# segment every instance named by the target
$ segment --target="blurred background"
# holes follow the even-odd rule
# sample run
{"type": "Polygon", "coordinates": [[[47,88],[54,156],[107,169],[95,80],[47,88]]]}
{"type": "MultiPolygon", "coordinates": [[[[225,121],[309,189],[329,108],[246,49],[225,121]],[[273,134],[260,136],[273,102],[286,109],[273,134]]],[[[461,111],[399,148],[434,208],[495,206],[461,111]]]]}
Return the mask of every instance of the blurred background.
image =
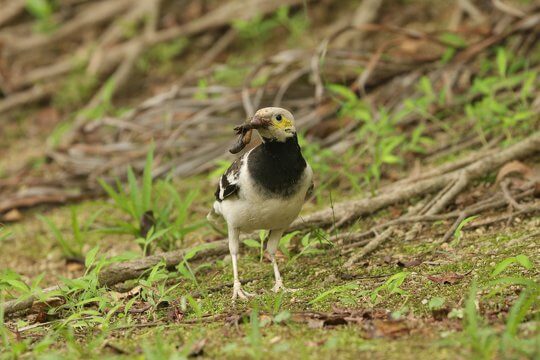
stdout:
{"type": "Polygon", "coordinates": [[[539,10],[538,1],[463,0],[447,1],[409,0],[319,1],[285,0],[271,1],[139,0],[12,0],[0,2],[0,218],[5,222],[17,222],[25,216],[20,210],[48,204],[61,204],[99,197],[110,191],[104,185],[127,181],[130,171],[140,177],[152,149],[151,177],[171,181],[183,198],[196,198],[190,191],[196,191],[200,217],[211,201],[217,175],[235,158],[227,150],[235,140],[232,127],[246,120],[258,108],[275,104],[291,109],[296,117],[305,154],[316,171],[317,191],[308,206],[317,207],[329,203],[329,188],[337,199],[373,193],[382,184],[417,173],[426,165],[441,163],[459,154],[514,141],[538,127],[539,10]]]}
{"type": "MultiPolygon", "coordinates": [[[[0,302],[0,358],[37,357],[58,350],[58,358],[100,358],[124,354],[159,359],[206,355],[212,358],[282,358],[284,354],[305,354],[305,358],[365,357],[378,358],[538,358],[539,224],[540,171],[538,153],[540,121],[540,1],[531,0],[0,0],[0,302]],[[227,151],[236,141],[233,128],[247,120],[258,108],[275,105],[290,109],[295,116],[303,153],[314,170],[315,191],[288,235],[281,238],[278,257],[287,284],[301,289],[293,294],[260,293],[258,299],[231,309],[232,271],[223,229],[213,229],[205,222],[218,179],[236,157],[227,151]],[[422,185],[413,197],[401,190],[422,185]],[[166,265],[161,256],[145,256],[170,251],[166,265]]],[[[270,288],[271,272],[264,258],[264,232],[243,239],[241,276],[249,291],[270,288]]]]}

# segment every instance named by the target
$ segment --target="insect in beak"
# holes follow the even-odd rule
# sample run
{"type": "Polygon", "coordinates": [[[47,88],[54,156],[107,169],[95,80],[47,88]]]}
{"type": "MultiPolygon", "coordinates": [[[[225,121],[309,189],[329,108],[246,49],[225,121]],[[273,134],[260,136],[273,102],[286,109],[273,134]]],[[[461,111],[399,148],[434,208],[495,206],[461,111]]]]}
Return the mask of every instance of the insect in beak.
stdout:
{"type": "Polygon", "coordinates": [[[271,122],[267,119],[256,115],[251,119],[250,124],[253,129],[267,128],[270,123],[271,122]]]}
{"type": "Polygon", "coordinates": [[[251,140],[253,128],[250,123],[246,123],[236,127],[234,129],[237,135],[239,135],[235,144],[232,148],[228,149],[232,154],[236,154],[240,152],[251,140]]]}

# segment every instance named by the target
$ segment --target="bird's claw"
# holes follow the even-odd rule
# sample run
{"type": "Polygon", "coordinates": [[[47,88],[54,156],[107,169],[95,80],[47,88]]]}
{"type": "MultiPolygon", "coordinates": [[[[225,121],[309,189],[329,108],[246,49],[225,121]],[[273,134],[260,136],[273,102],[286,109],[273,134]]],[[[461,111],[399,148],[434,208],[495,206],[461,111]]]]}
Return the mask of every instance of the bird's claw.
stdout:
{"type": "Polygon", "coordinates": [[[282,281],[277,281],[272,289],[273,293],[277,293],[281,291],[286,292],[295,292],[299,290],[297,289],[293,289],[287,288],[284,286],[282,281]]]}
{"type": "Polygon", "coordinates": [[[242,289],[240,282],[234,284],[233,288],[233,292],[232,299],[234,301],[238,298],[243,300],[247,300],[251,297],[255,297],[255,294],[250,293],[242,289]]]}

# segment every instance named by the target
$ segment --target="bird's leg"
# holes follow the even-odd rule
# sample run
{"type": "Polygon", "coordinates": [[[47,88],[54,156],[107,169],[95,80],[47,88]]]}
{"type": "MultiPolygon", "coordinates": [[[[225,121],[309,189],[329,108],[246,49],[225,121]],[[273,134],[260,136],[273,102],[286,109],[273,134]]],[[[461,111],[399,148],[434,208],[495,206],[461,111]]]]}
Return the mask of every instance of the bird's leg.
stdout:
{"type": "Polygon", "coordinates": [[[275,254],[280,240],[284,231],[285,230],[271,230],[268,236],[267,248],[272,264],[274,272],[275,278],[275,284],[271,291],[277,292],[282,291],[295,291],[295,289],[288,289],[284,287],[277,263],[275,258],[275,254]]]}
{"type": "Polygon", "coordinates": [[[229,247],[232,260],[234,281],[233,286],[233,290],[232,301],[236,300],[236,298],[244,299],[244,300],[251,296],[255,296],[247,292],[242,289],[238,274],[237,258],[238,254],[239,244],[239,234],[238,230],[231,227],[229,227],[228,231],[229,243],[229,247]]]}

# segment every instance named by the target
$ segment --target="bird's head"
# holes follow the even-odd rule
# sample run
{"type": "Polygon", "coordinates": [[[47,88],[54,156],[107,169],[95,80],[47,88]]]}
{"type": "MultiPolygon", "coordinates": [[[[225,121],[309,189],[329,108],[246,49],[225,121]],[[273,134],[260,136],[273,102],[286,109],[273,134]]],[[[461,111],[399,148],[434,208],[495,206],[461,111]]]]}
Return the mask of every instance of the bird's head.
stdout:
{"type": "Polygon", "coordinates": [[[266,140],[284,142],[289,138],[293,137],[296,133],[295,122],[294,117],[291,112],[285,109],[277,107],[266,107],[268,108],[263,108],[257,111],[250,121],[250,126],[258,131],[264,141],[266,140]]]}

